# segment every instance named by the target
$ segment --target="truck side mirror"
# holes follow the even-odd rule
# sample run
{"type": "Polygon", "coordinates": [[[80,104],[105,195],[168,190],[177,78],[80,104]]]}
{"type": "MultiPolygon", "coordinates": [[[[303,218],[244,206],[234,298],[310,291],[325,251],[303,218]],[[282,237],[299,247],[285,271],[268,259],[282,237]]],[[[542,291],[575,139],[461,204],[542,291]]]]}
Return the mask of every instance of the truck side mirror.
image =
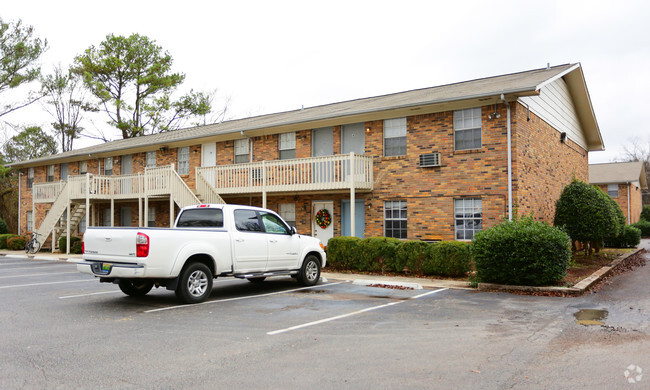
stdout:
{"type": "Polygon", "coordinates": [[[293,235],[297,234],[297,232],[295,226],[291,226],[291,235],[293,235]]]}

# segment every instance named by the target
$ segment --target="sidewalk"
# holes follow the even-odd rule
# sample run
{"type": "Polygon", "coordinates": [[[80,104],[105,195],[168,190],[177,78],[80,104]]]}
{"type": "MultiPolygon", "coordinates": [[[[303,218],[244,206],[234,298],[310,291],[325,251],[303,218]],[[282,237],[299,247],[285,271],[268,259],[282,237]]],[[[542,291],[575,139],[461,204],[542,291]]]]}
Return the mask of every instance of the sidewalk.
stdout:
{"type": "Polygon", "coordinates": [[[80,261],[82,255],[78,254],[53,253],[47,252],[40,252],[36,254],[26,254],[24,250],[20,251],[13,251],[4,249],[0,251],[0,257],[10,256],[18,258],[29,259],[41,261],[60,261],[75,262],[80,261]]]}

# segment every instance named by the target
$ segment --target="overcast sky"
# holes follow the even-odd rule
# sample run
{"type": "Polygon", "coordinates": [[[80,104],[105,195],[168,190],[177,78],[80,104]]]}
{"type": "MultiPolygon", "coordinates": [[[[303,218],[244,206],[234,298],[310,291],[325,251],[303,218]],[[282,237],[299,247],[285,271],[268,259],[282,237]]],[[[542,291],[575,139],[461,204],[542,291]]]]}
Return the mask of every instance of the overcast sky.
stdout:
{"type": "MultiPolygon", "coordinates": [[[[49,1],[6,1],[0,10],[0,15],[5,21],[21,19],[34,27],[37,35],[47,39],[50,47],[41,64],[46,74],[58,63],[66,67],[89,46],[99,44],[107,34],[128,35],[138,33],[154,40],[173,56],[174,70],[187,74],[183,89],[218,90],[217,98],[231,97],[229,117],[233,118],[270,113],[468,80],[574,62],[581,62],[606,151],[590,153],[590,162],[608,162],[621,155],[623,147],[636,139],[650,143],[650,128],[646,122],[649,102],[646,94],[650,89],[650,2],[646,1],[393,1],[205,1],[49,1]]],[[[34,124],[49,128],[50,119],[42,114],[42,107],[34,105],[2,119],[17,124],[34,124]]],[[[91,145],[86,141],[75,143],[76,147],[91,145]]],[[[94,126],[102,126],[103,116],[94,126]]]]}

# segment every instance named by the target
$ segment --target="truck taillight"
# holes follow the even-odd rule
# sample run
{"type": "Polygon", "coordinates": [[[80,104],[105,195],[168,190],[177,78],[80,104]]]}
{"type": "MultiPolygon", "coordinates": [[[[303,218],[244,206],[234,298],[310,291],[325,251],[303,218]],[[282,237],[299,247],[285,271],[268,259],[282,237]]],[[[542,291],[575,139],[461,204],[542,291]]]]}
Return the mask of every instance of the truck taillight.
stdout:
{"type": "Polygon", "coordinates": [[[149,238],[146,234],[142,233],[137,233],[136,240],[136,253],[137,257],[147,257],[149,252],[149,238]]]}
{"type": "Polygon", "coordinates": [[[85,252],[85,245],[83,241],[82,240],[82,245],[81,243],[82,249],[82,254],[86,253],[85,252]]]}

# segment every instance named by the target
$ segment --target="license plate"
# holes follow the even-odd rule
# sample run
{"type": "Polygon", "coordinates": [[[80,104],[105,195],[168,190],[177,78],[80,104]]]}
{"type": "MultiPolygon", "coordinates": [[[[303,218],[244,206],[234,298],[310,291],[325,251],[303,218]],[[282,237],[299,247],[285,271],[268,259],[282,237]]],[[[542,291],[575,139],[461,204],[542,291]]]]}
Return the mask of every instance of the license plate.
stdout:
{"type": "Polygon", "coordinates": [[[102,271],[107,272],[109,272],[111,268],[111,264],[107,263],[103,263],[102,266],[102,271]]]}
{"type": "Polygon", "coordinates": [[[106,275],[110,273],[112,267],[112,263],[93,263],[91,266],[92,272],[98,275],[106,275]]]}

